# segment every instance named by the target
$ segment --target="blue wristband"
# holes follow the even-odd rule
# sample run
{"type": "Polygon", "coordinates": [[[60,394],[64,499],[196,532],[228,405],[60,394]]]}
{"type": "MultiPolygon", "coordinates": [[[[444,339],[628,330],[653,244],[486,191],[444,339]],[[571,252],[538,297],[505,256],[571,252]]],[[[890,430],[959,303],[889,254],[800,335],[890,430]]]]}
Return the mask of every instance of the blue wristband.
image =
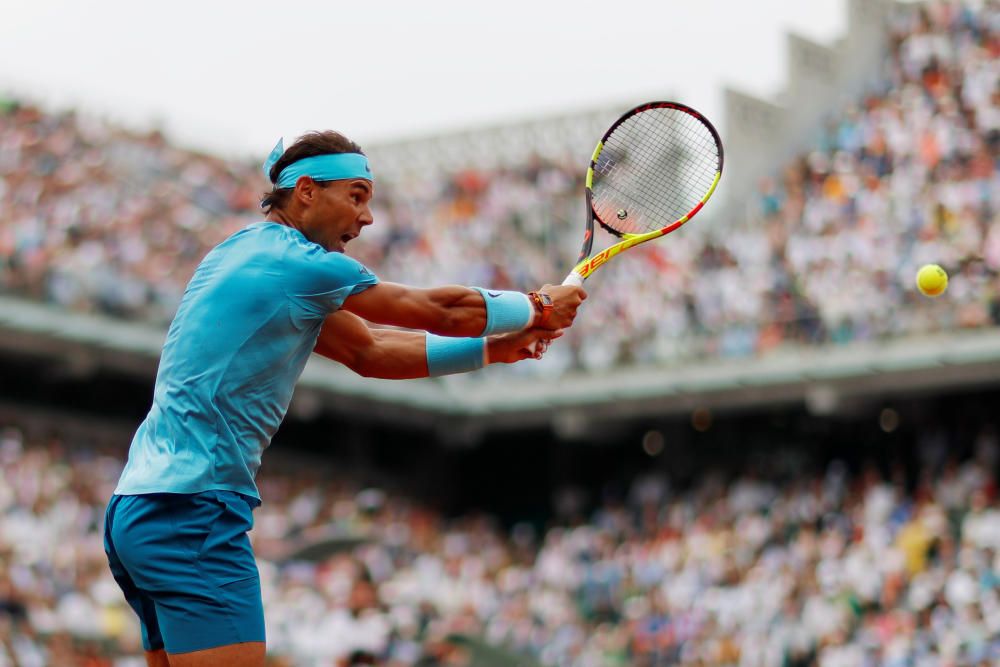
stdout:
{"type": "Polygon", "coordinates": [[[487,324],[480,336],[487,336],[493,334],[514,332],[524,330],[531,322],[534,315],[534,308],[528,296],[524,293],[513,291],[487,290],[479,287],[473,287],[482,294],[486,307],[487,324]]]}
{"type": "Polygon", "coordinates": [[[481,338],[454,338],[439,336],[428,333],[425,340],[426,357],[429,377],[434,377],[476,370],[483,367],[484,363],[485,340],[481,338]]]}

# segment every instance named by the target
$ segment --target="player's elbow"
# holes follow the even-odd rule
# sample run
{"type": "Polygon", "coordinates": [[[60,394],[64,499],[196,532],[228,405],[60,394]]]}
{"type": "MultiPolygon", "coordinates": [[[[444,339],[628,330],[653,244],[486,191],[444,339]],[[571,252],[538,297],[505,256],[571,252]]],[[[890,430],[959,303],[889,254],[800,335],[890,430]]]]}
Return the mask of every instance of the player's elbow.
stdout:
{"type": "Polygon", "coordinates": [[[318,343],[312,352],[340,364],[359,375],[368,376],[367,373],[371,372],[370,368],[371,364],[367,361],[363,349],[345,345],[333,345],[325,344],[322,340],[318,343]]]}
{"type": "Polygon", "coordinates": [[[381,376],[377,369],[377,366],[364,359],[358,359],[348,366],[349,369],[359,376],[367,378],[376,378],[381,376]]]}
{"type": "Polygon", "coordinates": [[[366,354],[366,350],[360,349],[355,349],[349,354],[343,354],[336,360],[356,374],[363,377],[374,377],[375,371],[375,365],[372,361],[370,355],[366,354]]]}

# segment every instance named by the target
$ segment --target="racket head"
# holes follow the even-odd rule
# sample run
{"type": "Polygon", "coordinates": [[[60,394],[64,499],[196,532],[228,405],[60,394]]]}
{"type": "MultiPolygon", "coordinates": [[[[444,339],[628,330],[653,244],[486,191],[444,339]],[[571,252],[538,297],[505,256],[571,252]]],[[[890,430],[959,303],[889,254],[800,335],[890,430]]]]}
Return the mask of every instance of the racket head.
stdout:
{"type": "Polygon", "coordinates": [[[594,219],[615,236],[624,237],[643,235],[658,231],[664,234],[672,231],[692,218],[712,195],[721,177],[724,159],[723,145],[716,129],[701,113],[686,105],[668,101],[640,104],[622,115],[607,131],[595,149],[587,172],[588,222],[591,239],[594,219]]]}

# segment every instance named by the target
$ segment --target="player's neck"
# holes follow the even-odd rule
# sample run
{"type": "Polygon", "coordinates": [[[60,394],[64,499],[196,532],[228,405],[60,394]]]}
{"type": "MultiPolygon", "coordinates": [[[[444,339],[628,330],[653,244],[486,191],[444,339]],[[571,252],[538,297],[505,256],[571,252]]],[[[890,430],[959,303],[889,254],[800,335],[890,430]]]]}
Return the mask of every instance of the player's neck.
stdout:
{"type": "Polygon", "coordinates": [[[283,225],[288,226],[301,232],[303,231],[301,225],[287,215],[287,213],[281,210],[272,210],[267,215],[265,219],[271,222],[275,222],[283,225]]]}

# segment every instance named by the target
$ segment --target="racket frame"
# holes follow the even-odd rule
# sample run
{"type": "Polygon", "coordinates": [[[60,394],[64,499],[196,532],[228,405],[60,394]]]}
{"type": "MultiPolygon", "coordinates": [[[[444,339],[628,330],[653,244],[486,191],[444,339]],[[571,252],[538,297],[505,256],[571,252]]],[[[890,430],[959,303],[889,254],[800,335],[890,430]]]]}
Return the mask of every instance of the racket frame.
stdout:
{"type": "Polygon", "coordinates": [[[563,285],[570,284],[580,286],[594,271],[616,255],[639,244],[661,237],[674,231],[686,223],[698,213],[714,192],[720,180],[724,161],[723,145],[716,129],[702,114],[688,106],[675,102],[660,101],[646,103],[635,107],[622,115],[605,133],[594,150],[587,170],[585,184],[585,202],[587,219],[583,243],[576,265],[563,281],[563,285]],[[610,227],[598,217],[593,207],[593,188],[594,170],[605,143],[618,126],[633,116],[653,108],[670,108],[689,114],[704,125],[712,134],[718,149],[718,162],[714,179],[704,196],[684,215],[665,227],[649,232],[641,234],[622,233],[610,227]],[[591,256],[593,243],[595,219],[610,233],[622,240],[591,256]]]}

